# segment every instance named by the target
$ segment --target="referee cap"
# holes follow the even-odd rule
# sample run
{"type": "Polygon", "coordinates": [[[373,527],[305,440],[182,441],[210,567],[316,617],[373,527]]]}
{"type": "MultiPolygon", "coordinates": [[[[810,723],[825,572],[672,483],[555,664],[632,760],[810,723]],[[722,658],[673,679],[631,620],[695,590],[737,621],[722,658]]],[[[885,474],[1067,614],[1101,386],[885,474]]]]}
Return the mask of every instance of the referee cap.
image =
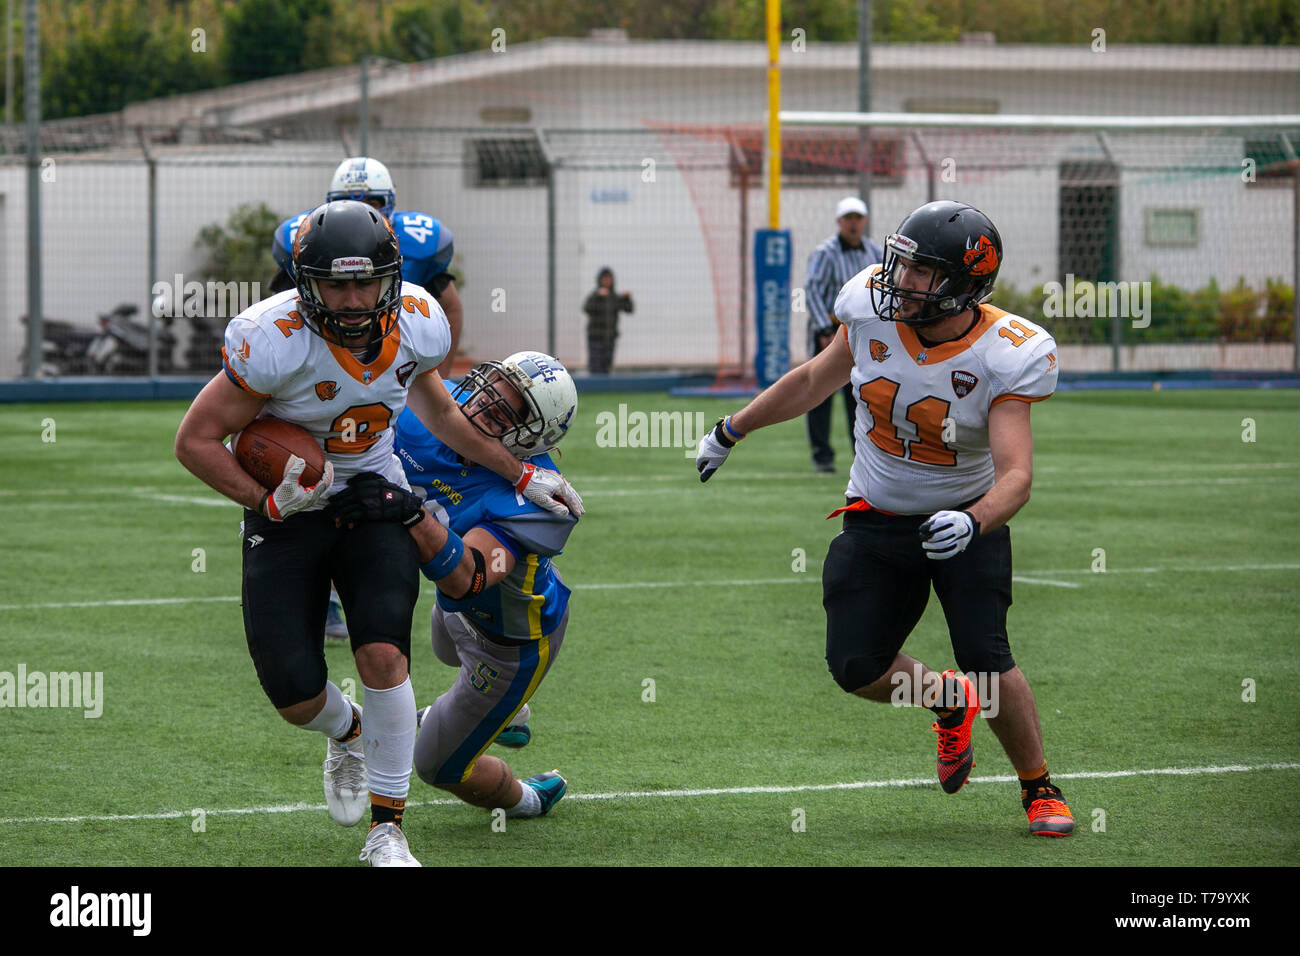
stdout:
{"type": "Polygon", "coordinates": [[[836,208],[836,220],[844,216],[855,213],[866,217],[868,214],[868,208],[862,200],[856,197],[849,196],[840,200],[836,208]]]}

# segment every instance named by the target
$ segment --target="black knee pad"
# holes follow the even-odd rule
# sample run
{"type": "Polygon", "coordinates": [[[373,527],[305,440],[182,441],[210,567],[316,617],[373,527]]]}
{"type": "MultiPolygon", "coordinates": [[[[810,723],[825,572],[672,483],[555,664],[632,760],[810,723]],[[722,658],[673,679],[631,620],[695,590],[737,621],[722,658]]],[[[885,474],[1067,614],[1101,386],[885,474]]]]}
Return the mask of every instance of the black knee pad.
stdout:
{"type": "Polygon", "coordinates": [[[893,658],[892,653],[887,661],[878,656],[861,656],[845,657],[827,655],[827,663],[831,674],[837,685],[847,693],[851,693],[877,680],[885,674],[893,658]]]}

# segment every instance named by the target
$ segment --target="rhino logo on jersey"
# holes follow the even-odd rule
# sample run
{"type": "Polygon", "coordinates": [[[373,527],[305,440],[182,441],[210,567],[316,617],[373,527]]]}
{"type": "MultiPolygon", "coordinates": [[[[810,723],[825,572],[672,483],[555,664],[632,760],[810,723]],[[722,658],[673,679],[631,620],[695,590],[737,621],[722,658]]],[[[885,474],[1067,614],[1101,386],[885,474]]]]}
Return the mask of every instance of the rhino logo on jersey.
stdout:
{"type": "Polygon", "coordinates": [[[400,386],[405,388],[410,377],[417,367],[418,363],[413,360],[403,365],[396,370],[396,377],[400,386]]]}
{"type": "Polygon", "coordinates": [[[978,383],[978,377],[970,373],[962,370],[952,371],[951,379],[954,392],[959,399],[967,396],[974,390],[978,383]]]}
{"type": "Polygon", "coordinates": [[[877,362],[883,362],[890,357],[887,344],[872,338],[869,342],[869,352],[872,359],[877,362]]]}
{"type": "Polygon", "coordinates": [[[330,401],[334,399],[338,391],[338,386],[336,381],[322,381],[315,384],[315,392],[318,398],[322,401],[330,401]]]}

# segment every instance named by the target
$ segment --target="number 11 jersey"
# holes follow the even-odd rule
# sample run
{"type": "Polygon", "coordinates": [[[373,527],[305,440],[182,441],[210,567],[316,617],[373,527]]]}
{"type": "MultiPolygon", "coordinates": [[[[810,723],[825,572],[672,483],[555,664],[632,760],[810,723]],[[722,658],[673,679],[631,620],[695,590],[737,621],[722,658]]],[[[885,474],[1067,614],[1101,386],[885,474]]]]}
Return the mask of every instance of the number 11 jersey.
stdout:
{"type": "Polygon", "coordinates": [[[846,495],[863,499],[875,509],[896,514],[932,514],[982,497],[994,483],[994,468],[989,442],[988,420],[991,407],[1005,400],[1032,402],[1048,398],[1054,392],[1058,376],[1056,343],[1043,327],[987,304],[979,306],[975,324],[962,338],[927,348],[910,325],[879,318],[872,306],[869,284],[880,266],[874,264],[844,285],[833,307],[854,361],[850,380],[857,403],[854,458],[846,495]]]}

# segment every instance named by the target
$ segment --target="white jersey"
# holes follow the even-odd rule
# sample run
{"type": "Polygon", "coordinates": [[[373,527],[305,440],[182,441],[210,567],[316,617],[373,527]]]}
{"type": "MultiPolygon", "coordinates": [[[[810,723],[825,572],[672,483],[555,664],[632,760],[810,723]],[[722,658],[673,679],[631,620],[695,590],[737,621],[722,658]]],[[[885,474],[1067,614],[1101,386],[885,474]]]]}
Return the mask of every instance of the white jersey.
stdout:
{"type": "Polygon", "coordinates": [[[341,488],[351,476],[364,471],[378,472],[396,483],[405,484],[402,468],[394,455],[394,426],[406,403],[407,390],[416,377],[438,367],[450,349],[450,328],[442,308],[421,286],[403,282],[396,329],[382,341],[377,357],[364,364],[347,349],[329,342],[307,328],[299,312],[296,291],[289,290],[258,303],[228,322],[222,361],[226,376],[242,389],[267,401],[261,412],[304,427],[320,444],[328,460],[334,464],[334,488],[341,488]]]}
{"type": "Polygon", "coordinates": [[[914,329],[904,323],[879,319],[872,305],[868,282],[881,267],[875,264],[857,275],[841,289],[834,308],[855,362],[850,379],[858,403],[855,427],[855,454],[846,495],[861,498],[877,510],[899,514],[929,514],[961,505],[984,495],[994,483],[994,467],[989,443],[988,420],[990,408],[1003,400],[1038,401],[1049,397],[1055,390],[1058,375],[1056,342],[1043,327],[988,305],[980,305],[976,323],[964,337],[932,347],[923,346],[914,329]]]}

